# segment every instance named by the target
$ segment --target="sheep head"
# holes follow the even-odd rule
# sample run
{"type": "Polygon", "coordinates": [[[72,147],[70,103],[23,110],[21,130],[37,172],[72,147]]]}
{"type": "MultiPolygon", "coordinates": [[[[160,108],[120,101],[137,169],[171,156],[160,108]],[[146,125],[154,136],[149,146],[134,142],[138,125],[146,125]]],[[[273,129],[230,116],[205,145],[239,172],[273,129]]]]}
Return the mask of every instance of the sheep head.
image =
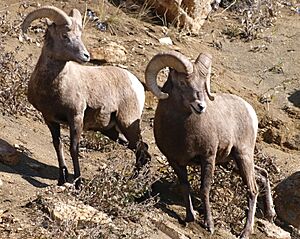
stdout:
{"type": "Polygon", "coordinates": [[[147,65],[145,76],[146,84],[149,90],[157,97],[161,100],[167,99],[171,95],[184,105],[189,111],[199,114],[205,111],[206,107],[206,99],[214,100],[214,97],[210,91],[210,79],[212,58],[210,54],[204,53],[200,54],[194,64],[186,57],[180,53],[176,52],[167,52],[165,53],[160,53],[154,56],[147,65]],[[159,71],[166,67],[170,68],[168,79],[166,83],[168,86],[168,92],[162,92],[157,85],[156,79],[159,71]]]}
{"type": "Polygon", "coordinates": [[[55,59],[60,60],[67,61],[86,62],[90,60],[90,56],[86,48],[81,39],[82,31],[82,21],[80,12],[76,8],[71,11],[69,16],[63,11],[55,7],[51,6],[44,6],[29,13],[22,23],[21,28],[25,34],[31,22],[37,19],[44,18],[51,19],[47,21],[48,27],[45,38],[45,47],[47,47],[49,56],[55,59]]]}

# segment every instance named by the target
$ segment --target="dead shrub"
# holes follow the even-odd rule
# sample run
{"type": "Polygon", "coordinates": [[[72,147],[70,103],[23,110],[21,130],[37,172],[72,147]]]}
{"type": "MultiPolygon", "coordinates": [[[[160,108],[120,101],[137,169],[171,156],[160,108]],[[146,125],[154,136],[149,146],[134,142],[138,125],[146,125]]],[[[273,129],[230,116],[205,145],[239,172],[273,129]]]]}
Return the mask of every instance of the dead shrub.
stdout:
{"type": "Polygon", "coordinates": [[[245,41],[250,41],[258,38],[263,31],[267,28],[272,27],[277,18],[279,14],[279,6],[278,1],[274,0],[249,0],[245,1],[239,0],[232,1],[224,1],[223,4],[224,7],[230,7],[231,11],[238,15],[238,17],[240,24],[236,26],[231,25],[227,26],[223,33],[232,39],[238,37],[239,37],[245,41]]]}
{"type": "MultiPolygon", "coordinates": [[[[210,199],[212,211],[215,222],[215,226],[230,231],[235,235],[239,235],[244,226],[248,204],[247,203],[247,188],[244,184],[237,170],[233,160],[224,165],[217,165],[214,174],[213,182],[210,194],[210,199]]],[[[271,188],[280,180],[279,170],[275,163],[275,158],[264,153],[260,149],[256,149],[254,158],[255,164],[266,169],[268,171],[271,188]]],[[[194,205],[196,210],[200,211],[200,221],[203,220],[203,215],[201,211],[203,204],[199,194],[200,187],[201,167],[188,167],[189,174],[189,180],[191,184],[192,192],[194,200],[194,205]]],[[[163,170],[159,170],[162,174],[161,180],[173,183],[176,177],[170,167],[166,166],[163,170]]],[[[263,205],[262,200],[258,200],[257,212],[256,216],[262,217],[263,213],[263,205]]],[[[261,187],[259,191],[264,191],[261,187]]]]}

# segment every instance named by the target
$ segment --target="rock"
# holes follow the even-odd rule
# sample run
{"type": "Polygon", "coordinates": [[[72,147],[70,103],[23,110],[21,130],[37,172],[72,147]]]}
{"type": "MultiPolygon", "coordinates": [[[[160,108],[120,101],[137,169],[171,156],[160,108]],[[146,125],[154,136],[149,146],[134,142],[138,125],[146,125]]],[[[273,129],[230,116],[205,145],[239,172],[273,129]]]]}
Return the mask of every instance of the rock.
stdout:
{"type": "Polygon", "coordinates": [[[175,225],[172,223],[168,221],[161,220],[154,218],[149,218],[152,222],[157,228],[168,236],[173,239],[188,239],[189,237],[184,234],[183,230],[179,228],[175,225]]]}
{"type": "Polygon", "coordinates": [[[274,224],[267,221],[261,219],[257,219],[257,224],[259,229],[264,233],[266,237],[263,238],[268,239],[291,239],[291,236],[289,232],[285,231],[279,227],[274,224]]]}
{"type": "Polygon", "coordinates": [[[52,207],[51,204],[49,204],[51,208],[48,208],[51,217],[55,220],[60,221],[64,221],[71,220],[76,222],[79,227],[83,226],[89,223],[94,224],[102,225],[111,223],[112,221],[107,214],[103,213],[92,207],[88,205],[85,205],[81,202],[68,201],[68,203],[60,202],[62,201],[56,201],[52,207]]]}
{"type": "Polygon", "coordinates": [[[280,146],[282,145],[282,140],[283,142],[282,135],[282,134],[280,130],[273,127],[274,128],[269,128],[261,135],[263,136],[263,140],[267,143],[272,144],[270,143],[274,143],[280,146]]]}
{"type": "Polygon", "coordinates": [[[277,215],[280,219],[300,230],[300,172],[296,172],[278,184],[275,189],[274,202],[277,215]]]}
{"type": "Polygon", "coordinates": [[[288,148],[291,149],[296,150],[300,150],[300,134],[294,134],[296,135],[291,135],[283,145],[288,148]]]}
{"type": "Polygon", "coordinates": [[[0,189],[3,185],[3,182],[0,178],[0,189]]]}
{"type": "Polygon", "coordinates": [[[201,27],[204,23],[208,15],[212,11],[211,4],[216,0],[152,0],[153,4],[155,7],[158,14],[166,18],[167,22],[172,23],[176,23],[181,27],[185,27],[195,33],[197,33],[201,27]]]}
{"type": "Polygon", "coordinates": [[[165,45],[173,45],[173,43],[170,37],[164,37],[159,39],[160,44],[165,45]]]}
{"type": "Polygon", "coordinates": [[[89,49],[90,54],[91,56],[91,60],[98,61],[102,61],[110,63],[117,63],[126,62],[127,58],[126,53],[127,55],[127,53],[126,49],[122,46],[114,42],[111,42],[106,45],[102,46],[103,47],[89,49]]]}
{"type": "Polygon", "coordinates": [[[0,162],[4,163],[5,164],[10,166],[14,166],[18,164],[20,160],[18,151],[12,146],[10,144],[3,140],[0,140],[0,162]]]}

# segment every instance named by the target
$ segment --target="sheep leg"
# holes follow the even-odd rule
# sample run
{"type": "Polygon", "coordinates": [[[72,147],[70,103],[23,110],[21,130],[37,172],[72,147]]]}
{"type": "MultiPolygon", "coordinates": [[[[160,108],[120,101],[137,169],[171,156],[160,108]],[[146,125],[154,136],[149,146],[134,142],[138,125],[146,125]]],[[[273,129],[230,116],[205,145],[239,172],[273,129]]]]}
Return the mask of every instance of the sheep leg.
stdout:
{"type": "Polygon", "coordinates": [[[259,185],[263,184],[264,193],[264,197],[265,215],[266,219],[270,221],[271,222],[273,222],[274,218],[276,215],[274,208],[273,201],[271,194],[271,189],[268,177],[268,172],[264,169],[255,165],[256,180],[259,182],[259,185]]]}
{"type": "Polygon", "coordinates": [[[125,137],[128,141],[128,148],[135,152],[136,159],[135,170],[136,172],[133,174],[137,174],[143,166],[147,164],[151,159],[151,157],[148,151],[148,145],[142,141],[140,126],[139,120],[136,120],[136,121],[129,125],[130,126],[125,126],[124,124],[120,123],[117,124],[121,132],[125,137]]]}
{"type": "Polygon", "coordinates": [[[249,209],[247,215],[246,224],[243,230],[240,235],[240,238],[246,239],[250,236],[253,230],[254,223],[254,219],[256,208],[257,199],[258,193],[257,187],[255,179],[254,169],[253,154],[249,154],[245,153],[246,154],[237,153],[235,156],[236,162],[238,166],[240,174],[244,182],[247,186],[249,191],[248,192],[248,207],[249,209]]]}
{"type": "Polygon", "coordinates": [[[120,134],[116,128],[114,127],[112,127],[112,128],[104,130],[101,130],[101,133],[108,137],[112,140],[116,142],[117,142],[122,145],[126,145],[127,141],[127,140],[120,138],[120,134]]]}
{"type": "Polygon", "coordinates": [[[81,177],[80,171],[80,167],[78,158],[79,150],[79,144],[80,138],[83,128],[83,116],[81,115],[76,115],[72,120],[70,123],[70,151],[73,164],[74,172],[75,188],[78,189],[80,188],[81,180],[80,175],[81,177]]]}
{"type": "Polygon", "coordinates": [[[187,170],[186,166],[181,166],[173,162],[171,161],[173,160],[168,160],[171,166],[175,172],[178,178],[180,185],[180,191],[183,196],[185,206],[186,210],[186,215],[185,222],[193,222],[195,219],[195,213],[192,204],[191,196],[190,191],[190,185],[188,179],[187,170]]]}
{"type": "Polygon", "coordinates": [[[45,121],[51,133],[53,141],[53,144],[57,155],[59,166],[59,174],[58,185],[63,185],[66,181],[67,183],[68,176],[68,172],[64,157],[63,152],[63,145],[61,140],[60,129],[60,123],[50,122],[46,120],[45,121]]]}
{"type": "Polygon", "coordinates": [[[200,196],[204,204],[204,227],[211,233],[215,232],[214,231],[214,224],[211,210],[210,206],[209,195],[213,178],[214,171],[215,167],[214,158],[213,160],[209,159],[203,159],[201,162],[201,179],[200,196]]]}

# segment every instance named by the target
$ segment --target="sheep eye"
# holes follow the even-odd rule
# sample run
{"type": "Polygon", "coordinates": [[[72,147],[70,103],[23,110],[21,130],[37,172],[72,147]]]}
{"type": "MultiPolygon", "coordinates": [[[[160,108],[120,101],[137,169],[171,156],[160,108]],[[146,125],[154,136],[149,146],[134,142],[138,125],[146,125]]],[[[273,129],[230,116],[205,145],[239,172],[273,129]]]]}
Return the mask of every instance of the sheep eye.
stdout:
{"type": "Polygon", "coordinates": [[[64,40],[69,41],[70,41],[69,36],[67,34],[63,34],[62,37],[64,40]]]}

